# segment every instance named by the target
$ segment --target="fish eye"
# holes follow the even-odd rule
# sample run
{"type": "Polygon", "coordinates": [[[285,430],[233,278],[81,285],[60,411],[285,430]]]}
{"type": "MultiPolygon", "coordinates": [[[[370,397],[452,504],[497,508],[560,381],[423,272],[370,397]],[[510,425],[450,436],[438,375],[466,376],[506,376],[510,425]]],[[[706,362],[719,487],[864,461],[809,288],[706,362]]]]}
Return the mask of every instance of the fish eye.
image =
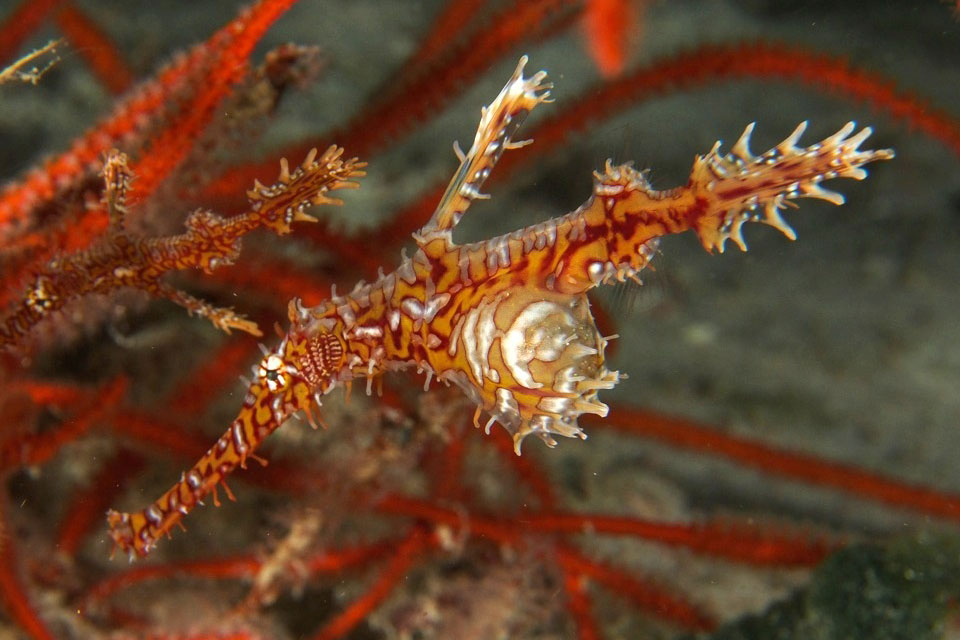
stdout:
{"type": "Polygon", "coordinates": [[[285,365],[283,360],[275,354],[268,354],[261,362],[258,371],[259,377],[264,380],[268,389],[272,392],[278,392],[285,389],[289,381],[289,379],[285,371],[285,365]]]}

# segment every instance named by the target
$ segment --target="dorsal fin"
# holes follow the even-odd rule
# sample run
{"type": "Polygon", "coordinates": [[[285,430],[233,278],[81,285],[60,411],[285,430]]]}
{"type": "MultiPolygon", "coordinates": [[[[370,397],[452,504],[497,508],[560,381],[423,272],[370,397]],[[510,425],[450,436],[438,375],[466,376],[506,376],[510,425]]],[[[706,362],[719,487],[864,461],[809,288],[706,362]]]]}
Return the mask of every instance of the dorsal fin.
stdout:
{"type": "Polygon", "coordinates": [[[495,100],[482,110],[482,115],[473,144],[465,154],[456,143],[453,148],[461,162],[431,218],[424,227],[414,234],[414,238],[421,247],[438,238],[450,239],[450,234],[473,200],[490,197],[480,192],[482,187],[504,150],[524,146],[532,141],[514,142],[512,137],[532,109],[539,104],[550,101],[549,94],[552,85],[546,82],[546,72],[540,71],[529,78],[523,78],[523,70],[529,58],[522,56],[512,76],[495,100]]]}

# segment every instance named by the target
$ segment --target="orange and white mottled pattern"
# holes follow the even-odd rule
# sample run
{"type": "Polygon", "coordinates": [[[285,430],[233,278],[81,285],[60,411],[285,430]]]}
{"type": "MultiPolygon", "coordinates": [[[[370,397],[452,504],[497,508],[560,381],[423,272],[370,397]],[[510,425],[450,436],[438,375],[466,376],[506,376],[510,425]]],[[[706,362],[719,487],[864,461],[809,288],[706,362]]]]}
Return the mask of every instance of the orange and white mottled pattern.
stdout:
{"type": "Polygon", "coordinates": [[[597,330],[585,293],[600,284],[636,278],[656,254],[660,237],[693,229],[706,250],[723,250],[728,238],[745,250],[742,228],[745,222],[763,222],[795,238],[780,212],[793,198],[814,197],[840,204],[843,197],[820,186],[823,181],[839,177],[864,179],[863,164],[893,157],[892,150],[864,151],[858,148],[871,132],[848,124],[827,139],[807,147],[797,147],[803,124],[778,146],[756,157],[749,149],[750,125],[728,155],[720,153],[720,142],[707,154],[696,158],[688,184],[668,191],[653,190],[644,174],[627,165],[608,165],[596,176],[592,195],[576,212],[482,242],[458,246],[451,233],[474,199],[485,198],[480,189],[503,152],[526,143],[512,140],[527,113],[550,99],[544,71],[524,79],[524,57],[500,95],[485,109],[472,147],[465,153],[456,148],[461,164],[430,221],[414,236],[419,248],[394,271],[309,309],[295,298],[289,308],[291,327],[278,348],[264,357],[238,419],[207,454],[172,490],[142,513],[109,515],[114,538],[120,547],[143,555],[235,466],[244,464],[262,440],[295,411],[306,410],[324,394],[356,378],[365,378],[369,394],[373,379],[386,371],[413,368],[426,374],[425,390],[433,379],[460,387],[477,405],[477,416],[488,414],[487,428],[497,421],[512,433],[518,454],[524,437],[534,433],[551,446],[555,435],[585,437],[577,422],[582,413],[606,415],[607,409],[597,392],[614,387],[620,375],[605,368],[605,339],[597,330]]]}

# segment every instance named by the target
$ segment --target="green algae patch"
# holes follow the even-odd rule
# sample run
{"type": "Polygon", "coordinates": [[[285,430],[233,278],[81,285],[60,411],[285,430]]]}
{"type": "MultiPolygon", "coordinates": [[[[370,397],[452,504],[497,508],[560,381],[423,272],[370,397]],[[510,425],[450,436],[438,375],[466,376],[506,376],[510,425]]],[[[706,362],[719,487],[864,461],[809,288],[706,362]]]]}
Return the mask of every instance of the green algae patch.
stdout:
{"type": "Polygon", "coordinates": [[[883,546],[865,544],[852,546],[833,554],[813,574],[811,584],[788,599],[775,604],[762,614],[743,618],[723,627],[709,637],[713,640],[934,640],[943,638],[943,626],[949,612],[960,600],[960,535],[924,534],[916,537],[897,539],[883,546]]]}

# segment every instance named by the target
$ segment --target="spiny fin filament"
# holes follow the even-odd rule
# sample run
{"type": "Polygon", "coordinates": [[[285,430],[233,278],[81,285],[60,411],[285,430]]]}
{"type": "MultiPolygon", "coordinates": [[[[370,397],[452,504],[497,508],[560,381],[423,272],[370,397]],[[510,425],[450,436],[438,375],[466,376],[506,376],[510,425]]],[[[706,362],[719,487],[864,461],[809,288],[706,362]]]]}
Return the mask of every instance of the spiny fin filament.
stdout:
{"type": "Polygon", "coordinates": [[[705,156],[697,156],[688,186],[705,202],[704,212],[695,219],[693,226],[706,250],[723,252],[726,240],[730,239],[743,250],[747,248],[741,229],[746,222],[759,222],[774,227],[792,240],[796,238],[795,233],[779,212],[797,198],[819,198],[840,206],[844,201],[842,194],[822,188],[821,183],[834,178],[864,179],[868,174],[862,166],[871,162],[893,158],[893,150],[860,150],[859,146],[870,136],[872,130],[869,126],[855,133],[856,125],[851,121],[834,134],[808,147],[795,146],[808,124],[803,121],[782,143],[758,156],[753,155],[749,148],[749,139],[755,125],[749,125],[728,154],[721,154],[719,141],[705,156]]]}
{"type": "Polygon", "coordinates": [[[529,78],[523,78],[523,71],[528,59],[522,56],[511,78],[491,104],[483,108],[480,122],[471,148],[465,153],[455,144],[454,150],[461,163],[430,220],[414,237],[422,246],[439,234],[448,233],[455,227],[473,200],[489,198],[480,191],[504,150],[518,148],[531,144],[531,140],[515,141],[511,139],[529,113],[540,103],[551,102],[550,95],[551,83],[546,82],[546,73],[541,70],[529,78]]]}
{"type": "Polygon", "coordinates": [[[315,222],[315,218],[304,212],[309,205],[331,204],[338,205],[343,201],[327,196],[330,191],[347,188],[352,189],[360,185],[350,179],[364,176],[366,163],[354,158],[342,160],[343,148],[332,145],[318,157],[317,149],[312,149],[302,163],[292,170],[285,158],[281,160],[281,171],[274,185],[266,186],[256,180],[253,188],[246,192],[253,211],[253,217],[258,218],[261,224],[272,229],[279,235],[290,233],[292,221],[315,222]]]}

